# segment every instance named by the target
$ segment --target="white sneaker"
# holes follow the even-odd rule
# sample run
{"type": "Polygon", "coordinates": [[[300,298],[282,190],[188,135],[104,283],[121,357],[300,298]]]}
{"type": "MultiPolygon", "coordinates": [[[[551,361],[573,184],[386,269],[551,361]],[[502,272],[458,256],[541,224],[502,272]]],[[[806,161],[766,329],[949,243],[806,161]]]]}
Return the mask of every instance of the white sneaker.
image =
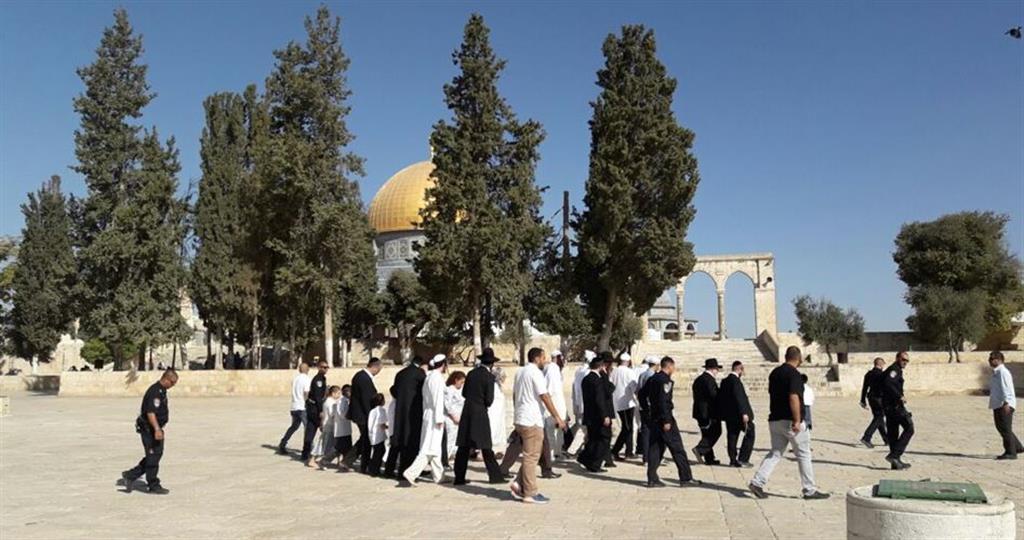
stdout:
{"type": "Polygon", "coordinates": [[[514,480],[510,485],[510,491],[513,497],[517,500],[521,501],[524,499],[520,485],[514,480]]]}

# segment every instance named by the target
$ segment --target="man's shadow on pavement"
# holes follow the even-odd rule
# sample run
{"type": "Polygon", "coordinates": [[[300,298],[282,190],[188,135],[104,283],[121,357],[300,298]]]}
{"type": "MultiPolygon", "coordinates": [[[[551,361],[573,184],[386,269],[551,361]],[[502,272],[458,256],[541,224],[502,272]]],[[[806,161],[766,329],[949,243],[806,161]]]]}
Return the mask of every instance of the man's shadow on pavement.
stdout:
{"type": "Polygon", "coordinates": [[[485,487],[489,484],[477,483],[471,483],[466,485],[452,486],[455,490],[472,495],[481,496],[502,501],[513,501],[517,500],[512,495],[507,484],[494,484],[493,487],[485,487]]]}
{"type": "MultiPolygon", "coordinates": [[[[287,455],[281,457],[288,457],[296,461],[301,461],[301,452],[294,450],[290,450],[286,449],[287,455]]],[[[272,450],[274,454],[281,455],[278,452],[278,446],[269,444],[262,444],[261,448],[265,449],[272,450]]]]}
{"type": "MultiPolygon", "coordinates": [[[[142,479],[136,479],[132,484],[132,490],[145,492],[148,488],[148,484],[142,479]]],[[[131,493],[125,488],[126,484],[124,478],[120,478],[115,482],[115,486],[123,488],[118,490],[118,492],[127,494],[131,493]]]]}

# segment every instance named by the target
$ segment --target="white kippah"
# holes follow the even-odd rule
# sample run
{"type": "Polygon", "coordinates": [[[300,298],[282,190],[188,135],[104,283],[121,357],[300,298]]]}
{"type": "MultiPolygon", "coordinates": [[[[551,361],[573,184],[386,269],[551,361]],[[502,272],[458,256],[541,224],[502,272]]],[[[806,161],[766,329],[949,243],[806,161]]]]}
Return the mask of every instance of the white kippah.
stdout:
{"type": "Polygon", "coordinates": [[[431,359],[429,363],[431,367],[435,367],[441,363],[446,359],[446,356],[442,354],[437,354],[431,359]]]}
{"type": "Polygon", "coordinates": [[[586,350],[585,349],[584,354],[585,359],[589,362],[597,357],[597,355],[594,351],[590,350],[586,350]]]}

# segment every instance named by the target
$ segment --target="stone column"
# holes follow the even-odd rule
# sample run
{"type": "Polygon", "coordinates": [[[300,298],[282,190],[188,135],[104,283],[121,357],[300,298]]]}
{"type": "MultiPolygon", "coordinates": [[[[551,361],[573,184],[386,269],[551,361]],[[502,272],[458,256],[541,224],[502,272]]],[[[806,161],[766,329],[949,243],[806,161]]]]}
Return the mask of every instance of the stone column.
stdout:
{"type": "Polygon", "coordinates": [[[718,339],[723,341],[726,337],[725,314],[725,290],[723,289],[716,290],[717,295],[718,317],[718,339]]]}
{"type": "Polygon", "coordinates": [[[645,312],[641,317],[641,323],[643,330],[640,339],[641,342],[645,342],[648,341],[648,328],[649,314],[645,312]]]}
{"type": "Polygon", "coordinates": [[[677,340],[684,340],[685,330],[684,303],[684,287],[680,284],[676,289],[676,293],[677,297],[676,302],[676,315],[678,331],[678,335],[677,340]]]}

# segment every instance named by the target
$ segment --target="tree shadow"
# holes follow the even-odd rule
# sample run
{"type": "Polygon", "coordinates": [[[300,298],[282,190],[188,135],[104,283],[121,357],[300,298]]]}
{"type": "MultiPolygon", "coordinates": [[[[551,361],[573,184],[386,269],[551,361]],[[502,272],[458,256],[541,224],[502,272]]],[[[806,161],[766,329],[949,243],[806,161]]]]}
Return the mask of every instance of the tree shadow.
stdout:
{"type": "MultiPolygon", "coordinates": [[[[297,461],[301,461],[301,452],[294,450],[286,449],[287,455],[281,457],[288,457],[292,459],[297,461]]],[[[267,449],[273,451],[274,454],[277,454],[278,446],[269,444],[262,444],[261,448],[267,449]]]]}

